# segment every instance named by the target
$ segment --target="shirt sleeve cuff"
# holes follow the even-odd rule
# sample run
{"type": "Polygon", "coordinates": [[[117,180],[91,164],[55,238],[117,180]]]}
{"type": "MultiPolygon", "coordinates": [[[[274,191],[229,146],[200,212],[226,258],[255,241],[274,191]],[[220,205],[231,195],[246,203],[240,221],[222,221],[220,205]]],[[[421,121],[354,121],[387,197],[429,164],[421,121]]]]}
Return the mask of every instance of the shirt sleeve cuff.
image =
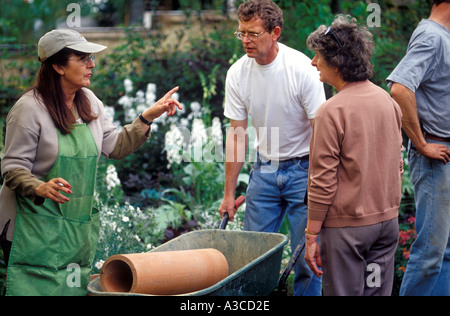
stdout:
{"type": "Polygon", "coordinates": [[[45,200],[44,198],[36,196],[35,191],[38,186],[44,182],[38,179],[28,170],[17,168],[9,171],[4,174],[5,184],[11,191],[14,191],[31,200],[34,204],[39,206],[43,204],[45,200]]]}
{"type": "Polygon", "coordinates": [[[308,201],[308,219],[318,221],[324,221],[327,215],[329,207],[329,206],[330,205],[317,203],[312,201],[308,201]]]}

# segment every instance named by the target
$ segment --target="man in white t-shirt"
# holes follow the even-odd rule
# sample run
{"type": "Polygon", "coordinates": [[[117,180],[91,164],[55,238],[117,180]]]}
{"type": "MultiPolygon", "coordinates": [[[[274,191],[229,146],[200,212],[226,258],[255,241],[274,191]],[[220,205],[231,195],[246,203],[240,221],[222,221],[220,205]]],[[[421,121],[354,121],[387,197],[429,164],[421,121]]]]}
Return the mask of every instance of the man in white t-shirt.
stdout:
{"type": "MultiPolygon", "coordinates": [[[[248,144],[247,128],[249,115],[256,133],[257,161],[252,168],[247,195],[247,202],[244,225],[246,231],[278,232],[286,215],[291,226],[291,243],[293,251],[303,238],[307,220],[307,207],[304,202],[308,177],[309,161],[309,144],[312,131],[311,126],[317,109],[325,100],[324,90],[317,71],[311,64],[311,60],[305,55],[278,42],[283,26],[283,12],[272,0],[252,0],[242,4],[238,9],[239,28],[235,35],[242,41],[246,54],[229,69],[226,82],[225,116],[231,120],[231,128],[227,138],[226,149],[226,179],[224,197],[219,211],[223,216],[227,211],[233,221],[235,213],[234,208],[235,193],[238,177],[244,163],[248,144]]],[[[321,295],[321,281],[311,273],[305,261],[300,258],[294,268],[295,273],[294,290],[296,295],[321,295]]]]}

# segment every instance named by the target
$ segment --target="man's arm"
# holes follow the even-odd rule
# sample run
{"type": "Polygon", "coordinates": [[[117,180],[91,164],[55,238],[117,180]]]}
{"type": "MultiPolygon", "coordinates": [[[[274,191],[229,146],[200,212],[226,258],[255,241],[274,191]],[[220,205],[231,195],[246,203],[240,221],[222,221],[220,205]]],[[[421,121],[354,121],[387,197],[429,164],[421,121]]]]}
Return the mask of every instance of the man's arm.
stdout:
{"type": "Polygon", "coordinates": [[[402,124],[404,130],[419,152],[424,156],[431,159],[439,160],[446,164],[450,161],[450,149],[444,145],[428,143],[423,135],[419,121],[417,107],[416,98],[414,92],[401,84],[397,83],[392,84],[391,92],[392,96],[398,104],[399,104],[403,114],[402,124]]]}
{"type": "Polygon", "coordinates": [[[225,176],[225,182],[224,197],[221,205],[219,211],[222,217],[228,211],[230,218],[233,222],[235,213],[234,207],[235,203],[235,192],[239,175],[245,161],[248,144],[248,134],[247,136],[248,119],[240,121],[231,120],[231,128],[227,136],[226,147],[225,176]]]}

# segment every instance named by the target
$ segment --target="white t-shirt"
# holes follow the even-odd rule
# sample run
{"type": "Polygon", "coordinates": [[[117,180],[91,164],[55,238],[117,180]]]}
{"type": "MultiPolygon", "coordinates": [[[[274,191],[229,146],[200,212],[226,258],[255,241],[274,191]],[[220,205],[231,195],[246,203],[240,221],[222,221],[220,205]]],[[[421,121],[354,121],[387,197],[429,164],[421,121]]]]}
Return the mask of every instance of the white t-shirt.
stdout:
{"type": "Polygon", "coordinates": [[[314,118],[317,108],[326,101],[323,85],[319,79],[319,73],[311,64],[311,60],[304,54],[278,42],[279,52],[275,60],[269,65],[259,65],[254,58],[250,58],[246,55],[236,62],[228,71],[226,83],[225,108],[225,116],[231,120],[242,121],[251,116],[253,126],[256,132],[256,149],[260,155],[269,160],[283,161],[294,158],[302,157],[309,154],[309,145],[312,132],[309,120],[314,118]]]}

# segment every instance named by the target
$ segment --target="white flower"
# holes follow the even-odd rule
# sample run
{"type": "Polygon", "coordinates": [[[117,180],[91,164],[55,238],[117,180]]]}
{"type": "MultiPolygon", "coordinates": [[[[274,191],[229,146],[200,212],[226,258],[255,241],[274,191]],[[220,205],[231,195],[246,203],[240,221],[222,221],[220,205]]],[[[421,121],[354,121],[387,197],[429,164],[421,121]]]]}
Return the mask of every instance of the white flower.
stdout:
{"type": "Polygon", "coordinates": [[[216,117],[213,119],[212,126],[209,130],[210,134],[209,141],[205,147],[204,156],[205,161],[211,161],[210,158],[217,162],[222,161],[224,156],[223,139],[223,134],[220,119],[216,117]],[[210,151],[214,149],[214,153],[211,157],[212,152],[210,151]]]}
{"type": "MultiPolygon", "coordinates": [[[[203,120],[199,119],[194,119],[193,123],[191,139],[191,144],[193,151],[193,160],[196,162],[201,162],[203,157],[203,145],[207,143],[208,138],[207,136],[207,132],[203,120]]],[[[191,159],[192,161],[192,156],[191,159]]]]}
{"type": "Polygon", "coordinates": [[[154,120],[153,123],[163,123],[161,124],[166,125],[167,112],[164,112],[162,115],[154,120]]]}
{"type": "Polygon", "coordinates": [[[221,123],[219,118],[217,117],[215,117],[212,122],[211,135],[211,140],[216,144],[221,146],[223,143],[223,135],[221,123]]]}
{"type": "Polygon", "coordinates": [[[202,116],[202,108],[200,103],[198,102],[192,102],[190,106],[191,110],[191,112],[188,117],[189,121],[190,120],[197,118],[201,118],[202,116]]]}
{"type": "Polygon", "coordinates": [[[136,94],[135,98],[134,100],[136,104],[145,104],[146,100],[146,96],[144,92],[141,90],[139,90],[136,94]]]}
{"type": "Polygon", "coordinates": [[[122,221],[126,223],[129,222],[130,218],[129,220],[129,217],[125,216],[122,216],[122,221]]]}
{"type": "Polygon", "coordinates": [[[105,261],[103,260],[99,260],[99,261],[95,263],[95,267],[98,269],[101,269],[105,261]]]}
{"type": "Polygon", "coordinates": [[[134,99],[126,95],[124,95],[118,100],[118,104],[122,106],[125,110],[131,108],[133,104],[134,100],[134,99]]]}
{"type": "Polygon", "coordinates": [[[183,146],[184,140],[183,134],[178,127],[174,124],[172,124],[169,131],[165,134],[165,148],[168,162],[169,162],[168,168],[170,168],[173,163],[177,163],[178,164],[182,162],[182,158],[181,151],[183,146]]]}
{"type": "Polygon", "coordinates": [[[208,138],[207,136],[207,132],[203,120],[199,119],[194,119],[193,123],[192,132],[192,136],[191,143],[193,147],[199,146],[201,147],[206,143],[208,138]]]}
{"type": "Polygon", "coordinates": [[[133,89],[133,83],[130,79],[126,79],[125,78],[124,83],[125,90],[127,94],[131,92],[133,89]]]}
{"type": "Polygon", "coordinates": [[[181,127],[188,128],[190,123],[188,119],[186,118],[182,118],[181,117],[180,122],[181,127]]]}
{"type": "Polygon", "coordinates": [[[179,120],[177,116],[170,116],[172,117],[168,117],[167,122],[167,123],[172,124],[177,124],[179,120]]]}
{"type": "Polygon", "coordinates": [[[157,87],[156,84],[152,83],[148,83],[150,84],[147,84],[147,93],[151,93],[156,94],[157,87]]]}
{"type": "Polygon", "coordinates": [[[113,165],[109,165],[107,168],[105,182],[106,180],[107,188],[109,191],[118,186],[121,184],[120,180],[118,177],[115,166],[113,165]]]}
{"type": "Polygon", "coordinates": [[[108,119],[112,121],[114,121],[115,111],[114,107],[106,106],[104,107],[105,111],[105,114],[108,119]]]}
{"type": "Polygon", "coordinates": [[[137,117],[138,115],[136,109],[132,108],[131,108],[125,111],[125,120],[128,121],[134,121],[137,117]]]}
{"type": "Polygon", "coordinates": [[[150,107],[152,105],[156,103],[156,84],[149,83],[147,86],[146,95],[146,105],[150,107]]]}
{"type": "Polygon", "coordinates": [[[142,113],[148,108],[146,104],[139,104],[136,108],[136,112],[141,113],[142,113]]]}
{"type": "Polygon", "coordinates": [[[199,112],[201,109],[201,104],[198,102],[192,102],[191,105],[191,111],[194,112],[199,112]]]}

